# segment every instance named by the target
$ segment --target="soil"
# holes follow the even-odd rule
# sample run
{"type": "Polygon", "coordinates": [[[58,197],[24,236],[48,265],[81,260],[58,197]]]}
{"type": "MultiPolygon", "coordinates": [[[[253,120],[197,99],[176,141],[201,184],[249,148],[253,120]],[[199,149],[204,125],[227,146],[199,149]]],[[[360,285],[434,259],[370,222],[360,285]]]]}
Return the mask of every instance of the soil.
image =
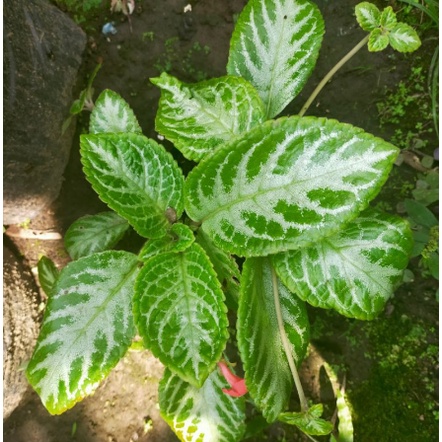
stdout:
{"type": "MultiPolygon", "coordinates": [[[[410,264],[416,279],[400,287],[379,319],[368,323],[346,319],[327,311],[309,310],[312,327],[312,343],[309,355],[302,367],[301,376],[308,398],[325,403],[325,418],[331,418],[335,408],[335,399],[331,385],[321,368],[324,360],[337,367],[341,383],[345,372],[347,394],[352,407],[356,441],[437,441],[438,412],[437,355],[432,348],[438,346],[438,303],[435,296],[437,281],[422,276],[416,260],[410,264]]],[[[192,11],[183,13],[187,2],[179,0],[137,0],[131,23],[121,14],[111,14],[107,3],[84,25],[89,38],[77,92],[84,88],[89,74],[98,63],[103,63],[94,83],[95,99],[103,89],[115,90],[130,103],[146,136],[157,139],[153,124],[160,92],[148,80],[166,70],[187,83],[224,75],[230,38],[235,18],[245,4],[246,0],[225,0],[221,2],[191,1],[192,11]],[[108,21],[114,21],[118,33],[106,38],[100,28],[108,21]]],[[[9,442],[48,442],[73,441],[89,442],[174,441],[176,437],[159,415],[157,390],[163,367],[148,351],[129,351],[94,394],[60,416],[50,416],[33,391],[4,423],[4,441],[9,442]]],[[[384,99],[386,88],[391,89],[401,80],[407,78],[414,61],[418,55],[428,68],[434,43],[430,35],[424,34],[422,49],[412,56],[396,55],[389,51],[374,55],[363,49],[340,71],[321,93],[308,114],[326,116],[356,125],[374,134],[389,139],[392,129],[380,126],[376,103],[384,99]]],[[[87,114],[80,115],[60,197],[28,225],[12,228],[5,241],[22,256],[29,267],[34,268],[42,253],[62,268],[69,260],[62,241],[46,239],[40,232],[57,232],[63,235],[71,223],[81,216],[107,210],[83,177],[79,157],[79,134],[87,130],[87,114]],[[21,239],[23,231],[34,232],[35,239],[21,239]]],[[[283,114],[296,114],[315,86],[328,70],[365,35],[356,24],[353,14],[356,1],[333,2],[317,0],[326,22],[326,35],[316,69],[304,90],[287,108],[283,114]]],[[[416,181],[417,171],[403,164],[377,200],[386,201],[394,209],[406,193],[397,191],[403,184],[416,181]]],[[[257,432],[251,440],[307,441],[292,427],[275,425],[257,432]]],[[[174,150],[175,157],[185,170],[189,164],[174,150]]],[[[429,139],[430,146],[436,147],[437,140],[429,139]]],[[[290,409],[298,409],[294,398],[290,409]]],[[[172,145],[162,142],[171,151],[172,145]]]]}

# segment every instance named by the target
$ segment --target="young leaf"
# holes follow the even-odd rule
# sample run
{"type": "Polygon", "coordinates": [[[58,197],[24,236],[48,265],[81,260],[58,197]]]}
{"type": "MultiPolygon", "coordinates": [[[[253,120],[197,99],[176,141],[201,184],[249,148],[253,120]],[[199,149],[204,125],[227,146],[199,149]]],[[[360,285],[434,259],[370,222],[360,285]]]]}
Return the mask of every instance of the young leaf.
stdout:
{"type": "Polygon", "coordinates": [[[291,412],[281,413],[278,419],[283,422],[288,424],[297,426],[302,431],[307,434],[320,436],[330,434],[333,429],[333,424],[330,422],[320,418],[323,412],[323,404],[315,404],[306,412],[291,412]]]}
{"type": "Polygon", "coordinates": [[[240,272],[237,263],[233,257],[215,246],[208,236],[200,229],[199,229],[197,234],[196,241],[204,250],[207,254],[214,267],[220,282],[226,295],[226,302],[229,308],[237,310],[239,294],[239,288],[240,272]]]}
{"type": "Polygon", "coordinates": [[[129,223],[114,212],[109,211],[93,215],[88,215],[80,218],[73,223],[68,229],[64,238],[65,246],[71,258],[75,260],[81,257],[113,248],[121,239],[129,227],[129,223]]]}
{"type": "Polygon", "coordinates": [[[238,18],[231,40],[229,58],[227,68],[228,74],[243,77],[257,89],[265,105],[265,113],[267,118],[272,118],[281,112],[286,106],[303,88],[315,65],[321,44],[324,31],[324,23],[319,10],[316,5],[306,0],[250,0],[238,18]]]}
{"type": "Polygon", "coordinates": [[[52,260],[45,256],[42,256],[38,262],[37,268],[38,270],[38,276],[39,282],[46,295],[49,297],[51,293],[59,274],[59,271],[52,260]]]}
{"type": "Polygon", "coordinates": [[[387,35],[379,28],[372,31],[369,36],[368,47],[369,51],[372,52],[378,52],[383,50],[387,47],[389,43],[389,39],[387,35]]]}
{"type": "Polygon", "coordinates": [[[375,5],[369,2],[363,2],[355,6],[356,19],[359,24],[364,31],[370,32],[379,27],[380,25],[381,12],[375,5]]]}
{"type": "Polygon", "coordinates": [[[190,160],[199,161],[205,156],[215,151],[218,146],[264,121],[264,106],[257,92],[252,85],[242,78],[227,76],[194,84],[188,84],[182,83],[173,76],[163,73],[160,77],[151,79],[152,83],[161,88],[161,97],[155,123],[156,130],[170,141],[190,160]]]}
{"type": "Polygon", "coordinates": [[[191,229],[187,226],[181,223],[175,223],[171,228],[167,235],[161,238],[156,239],[152,239],[146,242],[139,254],[138,258],[145,262],[157,254],[171,251],[172,252],[181,252],[187,249],[194,242],[195,238],[191,229]]]}
{"type": "Polygon", "coordinates": [[[118,94],[110,90],[104,90],[97,99],[93,110],[90,117],[89,130],[91,134],[106,133],[115,133],[126,132],[141,133],[142,131],[132,109],[124,99],[118,94]]]}
{"type": "Polygon", "coordinates": [[[390,31],[389,36],[389,41],[392,48],[400,52],[412,52],[416,50],[421,46],[421,42],[419,37],[414,29],[410,26],[404,23],[397,23],[397,25],[390,31]]]}
{"type": "Polygon", "coordinates": [[[386,179],[398,152],[396,147],[355,127],[332,120],[312,117],[291,117],[267,122],[247,133],[243,137],[225,145],[216,153],[193,169],[186,179],[185,196],[186,211],[192,219],[202,223],[202,229],[220,248],[240,256],[263,256],[281,251],[308,246],[337,231],[342,225],[355,217],[378,192],[386,179]]]}
{"type": "Polygon", "coordinates": [[[397,23],[397,20],[396,15],[391,6],[388,6],[382,11],[379,22],[379,25],[387,30],[391,30],[397,23]]]}
{"type": "Polygon", "coordinates": [[[135,333],[131,308],[134,283],[138,271],[136,256],[127,252],[119,251],[106,251],[71,262],[61,271],[49,298],[41,331],[32,357],[26,369],[26,375],[30,383],[37,392],[48,411],[52,414],[60,414],[70,408],[86,396],[91,394],[125,353],[130,344],[135,333]]]}
{"type": "MultiPolygon", "coordinates": [[[[238,334],[238,346],[244,366],[246,385],[252,397],[269,423],[276,420],[279,414],[284,410],[288,403],[293,384],[292,376],[278,328],[274,299],[274,291],[271,264],[269,258],[250,258],[245,261],[242,274],[237,326],[238,334]]],[[[309,337],[309,324],[304,302],[290,292],[279,282],[278,288],[285,332],[291,345],[295,362],[299,364],[306,354],[309,337]]]]}
{"type": "Polygon", "coordinates": [[[312,305],[324,308],[333,308],[344,316],[367,320],[376,317],[392,294],[395,287],[401,280],[403,271],[407,265],[412,247],[412,235],[407,222],[400,218],[370,210],[366,211],[358,218],[350,223],[336,235],[328,237],[312,247],[273,256],[273,263],[280,278],[287,287],[312,305]]]}
{"type": "Polygon", "coordinates": [[[227,310],[224,304],[224,296],[212,266],[207,256],[199,245],[193,244],[181,253],[163,253],[150,259],[141,271],[135,288],[134,309],[135,322],[147,348],[170,369],[184,380],[200,388],[222,355],[227,339],[227,310]]]}
{"type": "Polygon", "coordinates": [[[153,140],[137,134],[122,133],[116,134],[82,135],[80,140],[82,160],[85,174],[94,189],[105,203],[130,223],[141,236],[149,238],[159,238],[165,235],[170,225],[166,211],[170,208],[174,209],[178,219],[183,211],[183,184],[184,180],[181,170],[172,157],[164,148],[153,140]]]}
{"type": "Polygon", "coordinates": [[[211,373],[203,386],[199,389],[187,383],[167,369],[159,386],[159,402],[161,415],[174,431],[181,441],[188,442],[202,441],[207,442],[235,442],[240,440],[245,430],[245,403],[244,398],[234,398],[222,392],[222,388],[229,386],[217,370],[211,373]]]}

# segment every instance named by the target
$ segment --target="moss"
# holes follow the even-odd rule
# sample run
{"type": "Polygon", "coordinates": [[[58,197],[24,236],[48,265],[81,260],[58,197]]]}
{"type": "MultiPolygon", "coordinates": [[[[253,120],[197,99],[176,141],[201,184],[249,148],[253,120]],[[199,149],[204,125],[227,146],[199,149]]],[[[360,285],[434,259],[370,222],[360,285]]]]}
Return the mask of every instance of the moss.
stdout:
{"type": "Polygon", "coordinates": [[[438,440],[437,369],[437,338],[436,331],[421,320],[417,321],[406,316],[394,315],[390,318],[383,318],[364,325],[371,348],[369,355],[373,362],[373,366],[370,377],[359,385],[355,385],[348,393],[355,412],[354,417],[355,437],[357,441],[401,441],[424,442],[438,440]]]}

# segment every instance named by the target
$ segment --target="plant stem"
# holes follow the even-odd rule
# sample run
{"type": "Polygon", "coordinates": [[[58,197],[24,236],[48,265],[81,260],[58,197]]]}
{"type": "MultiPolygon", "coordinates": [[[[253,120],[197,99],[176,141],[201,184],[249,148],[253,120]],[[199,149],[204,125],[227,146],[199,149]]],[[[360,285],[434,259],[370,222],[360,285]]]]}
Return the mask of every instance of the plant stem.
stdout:
{"type": "Polygon", "coordinates": [[[307,412],[309,407],[302,386],[296,366],[294,362],[293,355],[284,327],[279,296],[278,283],[277,276],[273,266],[271,266],[272,276],[272,280],[274,299],[276,313],[278,325],[279,333],[281,338],[288,362],[296,387],[299,396],[301,407],[301,412],[307,412]]]}
{"type": "Polygon", "coordinates": [[[316,97],[323,88],[332,77],[335,73],[367,43],[369,38],[369,34],[368,34],[341,59],[326,75],[318,85],[308,99],[302,108],[298,115],[302,117],[308,109],[316,97]]]}

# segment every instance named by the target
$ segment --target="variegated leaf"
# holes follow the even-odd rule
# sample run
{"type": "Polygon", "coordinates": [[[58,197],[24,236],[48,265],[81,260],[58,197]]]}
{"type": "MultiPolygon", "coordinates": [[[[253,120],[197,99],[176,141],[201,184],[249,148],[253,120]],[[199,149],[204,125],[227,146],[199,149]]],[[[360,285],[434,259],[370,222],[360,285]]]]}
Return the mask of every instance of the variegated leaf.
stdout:
{"type": "Polygon", "coordinates": [[[59,275],[59,271],[56,266],[54,262],[46,256],[42,256],[39,260],[37,265],[39,282],[43,290],[47,296],[50,296],[52,290],[59,275]]]}
{"type": "Polygon", "coordinates": [[[400,52],[412,52],[418,49],[421,45],[421,41],[418,35],[414,29],[410,26],[404,23],[399,23],[389,32],[389,41],[392,48],[400,52]]]}
{"type": "Polygon", "coordinates": [[[91,114],[89,126],[89,130],[91,134],[106,133],[115,133],[126,132],[141,133],[142,131],[132,109],[124,99],[118,94],[110,90],[104,90],[99,96],[96,101],[95,106],[91,114]]]}
{"type": "Polygon", "coordinates": [[[171,207],[179,218],[183,211],[183,184],[184,180],[181,170],[173,158],[164,148],[153,140],[137,134],[122,133],[116,134],[82,135],[80,140],[82,161],[87,179],[103,201],[131,224],[140,235],[149,238],[159,238],[165,235],[170,225],[167,212],[171,207]]]}
{"type": "Polygon", "coordinates": [[[181,252],[187,249],[194,242],[195,238],[191,229],[187,226],[181,223],[177,223],[172,225],[171,229],[164,237],[147,241],[139,253],[139,259],[145,262],[157,254],[171,251],[174,252],[181,252]]]}
{"type": "Polygon", "coordinates": [[[181,82],[173,76],[163,73],[160,77],[151,79],[152,83],[161,88],[161,97],[155,123],[157,131],[169,140],[190,160],[199,161],[205,156],[214,152],[218,146],[264,121],[264,106],[257,92],[252,85],[242,78],[227,76],[194,84],[186,84],[181,82]]]}
{"type": "Polygon", "coordinates": [[[271,264],[269,258],[249,258],[244,263],[242,276],[237,328],[239,349],[244,366],[246,385],[252,397],[268,422],[275,421],[287,405],[290,397],[293,384],[292,376],[278,327],[274,295],[274,289],[278,290],[284,329],[292,348],[293,359],[298,365],[305,356],[309,339],[309,324],[305,304],[295,295],[291,293],[278,280],[277,287],[274,287],[271,264]]]}
{"type": "Polygon", "coordinates": [[[167,369],[159,386],[159,402],[161,415],[171,427],[182,442],[235,442],[240,440],[245,430],[245,403],[244,398],[234,398],[222,392],[222,388],[229,386],[217,370],[211,373],[203,386],[199,389],[187,383],[167,369]]]}
{"type": "Polygon", "coordinates": [[[240,272],[237,263],[233,257],[215,246],[208,236],[199,228],[196,239],[197,243],[204,249],[213,265],[226,296],[226,302],[229,308],[237,310],[239,295],[239,288],[240,272]]]}
{"type": "Polygon", "coordinates": [[[363,2],[356,5],[355,10],[356,17],[357,21],[363,30],[370,32],[379,27],[381,17],[381,13],[377,6],[372,3],[368,2],[363,2]]]}
{"type": "Polygon", "coordinates": [[[383,50],[387,47],[389,43],[389,39],[387,34],[383,32],[383,31],[379,28],[372,31],[369,36],[368,44],[368,48],[370,52],[378,52],[383,50]]]}
{"type": "Polygon", "coordinates": [[[72,259],[77,259],[81,257],[113,248],[121,239],[129,227],[129,223],[114,212],[109,211],[93,215],[88,215],[80,218],[73,223],[68,229],[64,238],[65,247],[72,259]]]}
{"type": "Polygon", "coordinates": [[[323,411],[323,404],[315,404],[309,408],[306,412],[291,412],[281,413],[279,416],[279,420],[290,425],[295,425],[306,434],[322,436],[330,434],[333,430],[333,425],[332,423],[321,418],[323,411]]]}
{"type": "Polygon", "coordinates": [[[138,272],[137,259],[135,255],[121,251],[107,251],[73,261],[62,270],[49,298],[41,331],[32,357],[26,369],[27,378],[40,397],[47,410],[52,414],[60,414],[70,408],[86,396],[92,393],[125,353],[135,333],[131,304],[135,279],[138,272]]]}
{"type": "Polygon", "coordinates": [[[230,50],[227,71],[230,75],[238,75],[250,82],[258,91],[264,103],[266,117],[271,118],[280,113],[286,106],[303,88],[315,65],[321,44],[324,31],[324,24],[319,9],[311,2],[307,0],[250,0],[238,18],[230,43],[230,50]]]}
{"type": "Polygon", "coordinates": [[[227,342],[227,310],[224,304],[224,296],[211,263],[201,247],[195,243],[181,253],[162,253],[150,259],[141,271],[137,281],[134,302],[135,322],[147,348],[169,368],[187,382],[200,388],[219,360],[227,342]]]}
{"type": "Polygon", "coordinates": [[[325,308],[333,308],[344,316],[367,320],[375,318],[384,307],[386,302],[391,296],[396,285],[401,282],[403,271],[407,265],[412,248],[412,235],[407,222],[400,218],[369,209],[363,213],[337,234],[329,237],[309,248],[279,254],[273,257],[273,262],[280,278],[289,289],[314,306],[325,308]]]}
{"type": "Polygon", "coordinates": [[[378,192],[386,179],[398,152],[396,147],[353,126],[324,118],[304,117],[291,117],[267,122],[245,134],[242,138],[227,144],[212,156],[198,165],[188,176],[185,186],[185,197],[186,211],[192,219],[202,223],[202,228],[220,248],[240,256],[263,256],[281,251],[305,247],[337,231],[342,225],[355,217],[378,192]]]}

